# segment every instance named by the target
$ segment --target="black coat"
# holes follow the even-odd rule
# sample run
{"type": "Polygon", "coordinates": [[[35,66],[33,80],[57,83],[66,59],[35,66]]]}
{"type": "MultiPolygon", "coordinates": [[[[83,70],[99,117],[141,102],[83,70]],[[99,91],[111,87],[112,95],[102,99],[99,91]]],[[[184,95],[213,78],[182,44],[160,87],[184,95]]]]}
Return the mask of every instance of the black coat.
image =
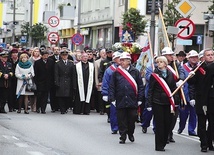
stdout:
{"type": "Polygon", "coordinates": [[[109,101],[111,101],[111,102],[116,100],[116,107],[117,109],[128,108],[137,108],[138,106],[138,101],[143,101],[144,96],[145,96],[144,92],[144,88],[141,76],[140,77],[140,72],[135,68],[132,66],[130,66],[129,71],[128,69],[129,74],[133,77],[137,84],[138,88],[138,94],[136,95],[130,83],[126,80],[124,76],[120,74],[117,70],[112,74],[112,77],[110,82],[109,91],[109,101]]]}
{"type": "Polygon", "coordinates": [[[6,64],[5,68],[2,61],[0,61],[0,87],[7,88],[5,87],[10,87],[11,85],[11,77],[15,76],[14,75],[12,69],[12,64],[10,62],[6,62],[6,64]],[[6,80],[5,81],[4,74],[8,74],[9,76],[10,77],[6,80]]]}
{"type": "Polygon", "coordinates": [[[102,81],[104,74],[105,70],[110,66],[109,63],[111,63],[112,59],[111,57],[107,57],[107,58],[101,61],[100,64],[99,72],[98,77],[99,82],[102,83],[102,81]]]}
{"type": "MultiPolygon", "coordinates": [[[[148,94],[148,106],[151,107],[152,107],[152,104],[166,105],[170,105],[170,101],[169,98],[161,86],[155,78],[151,74],[150,78],[148,94]]],[[[158,74],[161,78],[163,78],[169,87],[172,93],[176,88],[176,81],[174,79],[172,72],[171,72],[167,70],[167,74],[166,78],[163,77],[161,71],[156,68],[154,71],[154,73],[158,74]]],[[[178,104],[179,100],[179,96],[177,93],[173,96],[174,98],[175,104],[178,104]]]]}
{"type": "Polygon", "coordinates": [[[56,96],[59,97],[71,97],[73,92],[72,93],[73,84],[74,76],[73,78],[74,69],[74,65],[72,61],[70,60],[67,61],[67,65],[64,64],[63,60],[59,60],[61,61],[56,62],[55,67],[54,77],[56,89],[56,96]]]}
{"type": "Polygon", "coordinates": [[[49,91],[51,87],[54,83],[54,62],[53,60],[48,58],[46,63],[42,60],[44,59],[40,59],[36,61],[35,61],[34,65],[34,69],[35,75],[34,79],[37,86],[37,91],[49,91]]]}
{"type": "Polygon", "coordinates": [[[206,72],[207,68],[207,64],[205,63],[204,62],[201,66],[201,68],[205,71],[205,75],[204,73],[203,75],[199,68],[194,75],[196,76],[194,76],[187,81],[190,85],[192,84],[194,85],[195,93],[195,97],[196,105],[195,103],[196,113],[199,114],[204,114],[202,107],[207,104],[205,100],[206,96],[205,92],[204,92],[206,87],[204,81],[205,83],[206,72]]]}
{"type": "Polygon", "coordinates": [[[203,86],[204,86],[203,90],[204,89],[203,93],[204,91],[203,95],[204,93],[204,101],[206,105],[207,103],[207,107],[208,113],[214,113],[214,101],[213,103],[214,97],[214,63],[213,63],[209,65],[208,65],[206,69],[206,74],[203,86]]]}

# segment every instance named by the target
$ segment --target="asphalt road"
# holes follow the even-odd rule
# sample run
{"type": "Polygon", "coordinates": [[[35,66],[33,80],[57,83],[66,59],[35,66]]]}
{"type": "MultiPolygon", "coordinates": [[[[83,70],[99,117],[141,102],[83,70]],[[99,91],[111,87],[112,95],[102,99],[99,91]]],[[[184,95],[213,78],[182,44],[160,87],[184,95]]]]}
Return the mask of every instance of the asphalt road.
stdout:
{"type": "MultiPolygon", "coordinates": [[[[62,115],[58,112],[54,113],[50,113],[50,109],[48,106],[47,114],[39,114],[31,112],[28,115],[23,113],[19,114],[12,112],[5,114],[0,114],[0,155],[136,155],[140,154],[149,155],[163,154],[168,155],[182,155],[186,154],[193,155],[200,155],[205,154],[200,152],[200,145],[198,137],[191,137],[187,135],[187,129],[180,135],[176,134],[177,127],[175,128],[174,137],[176,143],[170,143],[165,147],[166,151],[164,152],[158,152],[154,150],[154,135],[151,126],[146,134],[142,133],[141,128],[139,123],[136,123],[135,135],[135,142],[133,143],[127,139],[126,144],[119,144],[119,134],[112,135],[110,129],[110,125],[107,121],[107,115],[100,115],[92,110],[90,115],[75,115],[70,111],[67,115],[62,115]]],[[[208,151],[206,155],[214,155],[214,151],[208,151]]]]}

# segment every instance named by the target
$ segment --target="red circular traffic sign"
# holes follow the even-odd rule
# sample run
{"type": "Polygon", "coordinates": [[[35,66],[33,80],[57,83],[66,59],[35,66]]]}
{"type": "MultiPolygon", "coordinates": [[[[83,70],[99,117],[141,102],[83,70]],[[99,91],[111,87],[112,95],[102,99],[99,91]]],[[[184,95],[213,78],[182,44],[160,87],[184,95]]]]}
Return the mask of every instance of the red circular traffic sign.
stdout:
{"type": "Polygon", "coordinates": [[[48,41],[53,44],[56,44],[59,40],[59,36],[57,32],[50,32],[48,36],[48,41]]]}
{"type": "Polygon", "coordinates": [[[73,44],[77,45],[77,46],[82,44],[84,40],[83,36],[81,34],[77,33],[75,34],[71,37],[71,39],[73,44]]]}
{"type": "Polygon", "coordinates": [[[60,21],[58,17],[56,16],[51,16],[48,20],[48,24],[52,27],[57,27],[58,26],[60,21]]]}
{"type": "Polygon", "coordinates": [[[177,36],[182,39],[187,39],[193,36],[194,33],[196,29],[195,24],[190,19],[186,18],[182,18],[180,19],[175,23],[175,27],[179,28],[179,32],[178,32],[177,36]]]}

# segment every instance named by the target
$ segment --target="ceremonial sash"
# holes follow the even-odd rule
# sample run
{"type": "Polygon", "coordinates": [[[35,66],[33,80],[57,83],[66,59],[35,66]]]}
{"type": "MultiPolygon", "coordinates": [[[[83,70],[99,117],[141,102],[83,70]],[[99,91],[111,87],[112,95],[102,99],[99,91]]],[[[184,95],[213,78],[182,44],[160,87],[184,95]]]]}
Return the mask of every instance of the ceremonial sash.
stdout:
{"type": "Polygon", "coordinates": [[[198,67],[200,68],[198,69],[201,74],[204,75],[206,74],[206,72],[202,67],[198,67]]]}
{"type": "Polygon", "coordinates": [[[186,71],[189,72],[190,72],[192,68],[190,68],[186,65],[188,64],[184,64],[183,66],[186,71]]]}
{"type": "Polygon", "coordinates": [[[131,76],[129,72],[124,69],[120,66],[117,68],[117,70],[129,83],[132,87],[136,95],[137,95],[138,91],[137,83],[136,82],[132,76],[131,76]]]}
{"type": "Polygon", "coordinates": [[[114,71],[116,70],[116,67],[112,64],[110,67],[111,70],[114,71]]]}
{"type": "Polygon", "coordinates": [[[94,68],[93,63],[88,62],[89,64],[89,77],[88,81],[87,94],[85,99],[84,85],[82,71],[82,63],[80,62],[76,64],[77,74],[78,83],[78,87],[79,91],[80,99],[81,102],[84,101],[87,103],[91,102],[90,101],[93,85],[93,76],[94,68]]]}
{"type": "Polygon", "coordinates": [[[173,74],[174,79],[175,79],[177,82],[178,78],[174,69],[169,65],[167,65],[167,69],[171,71],[173,74]]]}
{"type": "MultiPolygon", "coordinates": [[[[198,67],[200,68],[198,69],[201,74],[204,75],[206,74],[206,72],[202,67],[198,67]]],[[[192,70],[185,64],[185,65],[182,66],[189,72],[192,70]]]]}
{"type": "Polygon", "coordinates": [[[168,85],[165,81],[166,80],[164,80],[155,73],[152,73],[153,76],[157,81],[163,89],[167,96],[168,96],[170,103],[173,108],[174,111],[175,107],[175,105],[174,98],[170,95],[172,94],[170,89],[168,85]]]}

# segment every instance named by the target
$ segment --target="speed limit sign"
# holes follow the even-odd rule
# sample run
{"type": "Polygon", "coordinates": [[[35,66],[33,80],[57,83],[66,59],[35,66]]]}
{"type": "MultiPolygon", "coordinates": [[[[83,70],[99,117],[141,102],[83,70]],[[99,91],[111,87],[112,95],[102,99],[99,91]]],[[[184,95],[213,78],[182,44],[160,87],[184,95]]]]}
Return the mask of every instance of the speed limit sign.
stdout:
{"type": "Polygon", "coordinates": [[[58,17],[56,16],[51,16],[48,20],[48,24],[52,27],[57,27],[58,26],[60,21],[58,17]]]}

